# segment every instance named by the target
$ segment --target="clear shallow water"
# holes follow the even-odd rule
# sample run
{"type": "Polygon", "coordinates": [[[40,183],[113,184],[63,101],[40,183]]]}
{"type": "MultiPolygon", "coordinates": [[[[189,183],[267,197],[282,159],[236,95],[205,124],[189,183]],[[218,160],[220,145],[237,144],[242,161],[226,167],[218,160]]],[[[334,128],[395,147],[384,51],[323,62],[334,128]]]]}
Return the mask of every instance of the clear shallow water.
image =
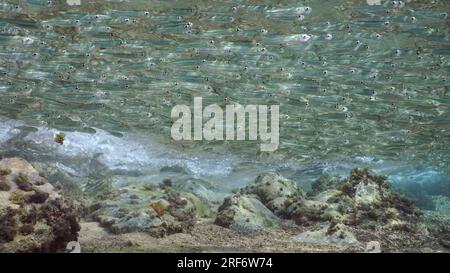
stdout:
{"type": "Polygon", "coordinates": [[[381,5],[369,5],[364,1],[207,1],[82,1],[82,6],[67,6],[64,1],[27,1],[0,1],[0,113],[1,118],[0,141],[2,151],[53,164],[75,175],[88,176],[100,171],[150,177],[166,166],[179,166],[189,175],[209,178],[228,188],[252,180],[256,174],[271,168],[299,181],[312,179],[324,171],[334,171],[344,176],[351,167],[368,166],[386,173],[395,181],[414,181],[423,182],[448,178],[450,131],[449,96],[450,32],[450,1],[436,1],[432,4],[421,1],[381,1],[381,5]],[[260,153],[256,142],[175,142],[170,140],[170,110],[177,104],[193,105],[193,96],[202,96],[205,104],[280,104],[280,148],[274,153],[260,153]],[[66,142],[62,146],[53,142],[54,135],[61,130],[67,134],[66,142]]]}

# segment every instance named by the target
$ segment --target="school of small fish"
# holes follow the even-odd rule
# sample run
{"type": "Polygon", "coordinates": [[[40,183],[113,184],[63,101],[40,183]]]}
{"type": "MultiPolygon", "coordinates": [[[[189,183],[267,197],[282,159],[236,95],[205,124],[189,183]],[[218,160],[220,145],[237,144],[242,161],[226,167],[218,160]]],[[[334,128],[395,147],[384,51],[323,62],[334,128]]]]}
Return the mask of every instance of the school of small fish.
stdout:
{"type": "Polygon", "coordinates": [[[188,0],[184,1],[104,0],[59,1],[35,0],[8,1],[2,0],[0,4],[0,116],[24,121],[33,126],[46,126],[63,131],[94,132],[98,128],[118,136],[126,132],[159,135],[170,143],[170,110],[177,104],[192,105],[193,97],[202,97],[205,105],[216,103],[222,106],[230,103],[280,105],[280,148],[272,155],[259,155],[259,146],[246,142],[223,142],[171,143],[206,150],[225,144],[229,151],[257,156],[276,156],[278,160],[293,159],[304,161],[368,156],[381,160],[403,160],[448,169],[450,163],[450,0],[423,1],[415,0],[394,1],[350,0],[315,1],[233,0],[188,0]]]}

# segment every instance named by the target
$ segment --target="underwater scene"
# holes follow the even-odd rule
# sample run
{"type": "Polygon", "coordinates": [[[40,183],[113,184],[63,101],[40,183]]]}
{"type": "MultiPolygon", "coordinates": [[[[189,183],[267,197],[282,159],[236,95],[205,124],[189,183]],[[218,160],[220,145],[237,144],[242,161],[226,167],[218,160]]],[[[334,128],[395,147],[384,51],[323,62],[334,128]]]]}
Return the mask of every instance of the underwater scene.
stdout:
{"type": "Polygon", "coordinates": [[[450,33],[450,0],[327,0],[183,0],[0,0],[0,252],[372,252],[450,252],[450,33]]]}

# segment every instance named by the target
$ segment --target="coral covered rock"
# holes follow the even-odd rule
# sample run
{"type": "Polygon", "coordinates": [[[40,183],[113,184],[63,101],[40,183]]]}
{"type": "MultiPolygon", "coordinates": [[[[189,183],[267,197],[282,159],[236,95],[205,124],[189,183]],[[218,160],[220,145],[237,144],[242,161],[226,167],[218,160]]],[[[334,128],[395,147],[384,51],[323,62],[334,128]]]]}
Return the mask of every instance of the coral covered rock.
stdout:
{"type": "Polygon", "coordinates": [[[304,195],[303,190],[296,185],[296,183],[276,173],[269,172],[258,176],[254,182],[241,190],[241,194],[253,195],[257,197],[263,204],[278,216],[282,215],[287,208],[293,203],[303,199],[304,195]]]}
{"type": "Polygon", "coordinates": [[[420,212],[414,206],[412,202],[402,197],[392,189],[386,178],[381,175],[376,175],[366,169],[354,169],[347,180],[337,183],[327,184],[328,190],[317,192],[312,196],[306,200],[301,200],[292,204],[285,212],[285,217],[294,220],[297,224],[306,225],[316,222],[323,221],[329,221],[335,223],[342,223],[351,226],[359,226],[372,229],[378,228],[393,229],[402,229],[410,231],[417,231],[420,229],[417,225],[419,220],[420,212]],[[330,186],[334,184],[334,188],[330,186]]]}
{"type": "MultiPolygon", "coordinates": [[[[371,229],[399,230],[409,232],[425,232],[420,223],[420,211],[414,207],[413,203],[401,196],[392,189],[385,176],[375,174],[366,169],[353,169],[348,179],[342,181],[332,177],[323,177],[313,184],[313,192],[306,197],[295,183],[279,175],[272,173],[265,174],[258,177],[255,182],[240,190],[242,196],[235,196],[226,200],[219,211],[216,220],[217,224],[228,227],[239,218],[234,215],[250,215],[252,210],[247,210],[244,205],[248,203],[252,196],[256,196],[266,208],[281,218],[294,221],[298,225],[308,227],[324,222],[362,228],[371,229]]],[[[252,219],[258,216],[247,217],[252,219]]]]}
{"type": "Polygon", "coordinates": [[[1,179],[2,187],[2,191],[0,191],[0,252],[55,252],[63,249],[69,241],[76,241],[80,230],[78,210],[73,202],[63,197],[53,189],[53,188],[29,163],[22,159],[16,158],[8,158],[0,161],[3,170],[7,169],[9,172],[4,172],[1,179]]]}
{"type": "Polygon", "coordinates": [[[215,220],[215,224],[232,229],[239,232],[249,232],[263,229],[264,228],[273,228],[279,226],[279,219],[256,198],[248,195],[242,195],[238,194],[225,198],[224,203],[219,207],[217,216],[215,220]]]}
{"type": "Polygon", "coordinates": [[[259,176],[256,179],[253,183],[243,189],[243,193],[250,194],[254,194],[259,197],[262,203],[267,204],[271,201],[275,199],[280,197],[289,198],[296,198],[294,199],[302,198],[304,195],[303,191],[296,184],[296,183],[278,174],[270,172],[271,173],[266,173],[259,176]]]}
{"type": "Polygon", "coordinates": [[[340,203],[348,212],[345,221],[349,224],[364,224],[368,222],[376,222],[386,227],[394,228],[412,224],[413,225],[419,220],[420,212],[411,201],[401,196],[392,189],[385,176],[380,175],[376,175],[365,169],[354,169],[346,182],[340,187],[343,194],[341,199],[337,198],[336,202],[340,203]],[[340,201],[347,199],[344,203],[340,201]]]}
{"type": "Polygon", "coordinates": [[[177,192],[167,185],[162,187],[153,186],[150,191],[132,192],[125,191],[108,200],[92,204],[88,217],[99,222],[103,226],[113,233],[118,234],[137,232],[145,232],[157,237],[161,237],[175,233],[185,232],[191,229],[197,220],[197,209],[201,201],[190,193],[181,193],[177,192]]]}
{"type": "Polygon", "coordinates": [[[308,195],[313,196],[323,192],[330,189],[336,188],[339,184],[341,182],[339,178],[331,175],[332,174],[326,173],[321,176],[315,181],[311,184],[311,191],[308,192],[308,195]]]}

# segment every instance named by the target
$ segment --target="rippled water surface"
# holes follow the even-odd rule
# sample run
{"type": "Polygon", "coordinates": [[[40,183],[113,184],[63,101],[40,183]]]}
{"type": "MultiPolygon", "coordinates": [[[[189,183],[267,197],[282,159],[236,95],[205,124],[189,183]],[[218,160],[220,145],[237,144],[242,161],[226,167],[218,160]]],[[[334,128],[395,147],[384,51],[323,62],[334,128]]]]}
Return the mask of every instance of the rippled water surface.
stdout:
{"type": "Polygon", "coordinates": [[[195,175],[222,177],[239,180],[270,168],[286,172],[292,176],[321,173],[324,169],[343,170],[356,166],[367,165],[392,175],[399,180],[412,179],[424,181],[448,175],[450,160],[450,84],[450,1],[336,1],[81,1],[81,5],[69,6],[65,1],[24,0],[0,2],[0,143],[3,152],[16,153],[35,160],[47,160],[75,174],[88,173],[94,169],[139,171],[149,174],[165,166],[181,166],[195,175]],[[280,147],[275,153],[261,153],[257,142],[175,142],[170,139],[170,110],[177,104],[193,105],[193,96],[202,96],[204,104],[280,104],[280,147]],[[63,146],[53,142],[54,133],[66,132],[66,141],[63,146]]]}

